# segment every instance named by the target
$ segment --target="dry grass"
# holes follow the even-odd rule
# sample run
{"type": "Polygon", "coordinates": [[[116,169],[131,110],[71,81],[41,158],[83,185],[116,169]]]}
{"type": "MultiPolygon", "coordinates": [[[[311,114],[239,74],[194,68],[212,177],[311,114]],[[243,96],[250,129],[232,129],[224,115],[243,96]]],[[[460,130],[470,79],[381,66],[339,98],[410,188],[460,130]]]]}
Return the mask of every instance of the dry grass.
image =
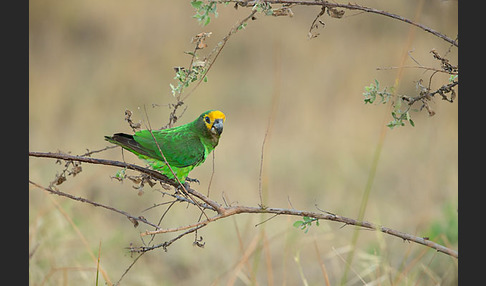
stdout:
{"type": "MultiPolygon", "coordinates": [[[[361,14],[338,19],[324,18],[326,25],[317,39],[306,39],[309,27],[319,8],[294,7],[294,18],[260,16],[230,40],[208,75],[209,80],[185,101],[188,108],[178,124],[187,123],[206,109],[218,108],[227,114],[225,131],[215,153],[214,175],[211,184],[211,197],[219,201],[255,206],[260,203],[259,182],[262,143],[272,114],[272,126],[266,141],[261,185],[265,203],[271,206],[315,210],[315,206],[347,217],[356,217],[382,127],[390,120],[387,106],[363,105],[362,89],[376,78],[384,85],[393,86],[397,71],[377,71],[376,67],[397,66],[407,48],[422,65],[437,65],[429,53],[433,47],[442,54],[449,48],[448,44],[418,30],[408,39],[409,26],[374,15],[361,14]]],[[[107,146],[102,136],[118,132],[132,132],[124,120],[124,109],[132,109],[134,121],[144,119],[143,108],[146,104],[152,127],[165,126],[169,114],[168,103],[174,103],[169,86],[173,81],[173,66],[187,65],[190,58],[182,52],[192,50],[191,37],[202,31],[214,32],[207,42],[210,48],[217,44],[235,22],[248,14],[247,10],[220,6],[219,17],[202,29],[192,17],[193,11],[187,1],[140,1],[125,3],[117,1],[34,1],[30,4],[29,151],[69,151],[80,154],[107,146]]],[[[269,216],[247,215],[209,225],[198,233],[206,243],[204,248],[192,247],[193,237],[186,237],[171,246],[168,251],[153,251],[140,258],[123,280],[123,285],[304,285],[338,284],[341,278],[351,246],[352,228],[325,222],[305,234],[292,226],[293,218],[277,217],[256,227],[269,216]]],[[[416,127],[405,127],[386,131],[364,219],[420,236],[428,236],[432,223],[445,223],[444,205],[457,205],[457,102],[452,104],[436,99],[432,106],[437,114],[430,118],[424,112],[413,114],[416,127]]],[[[101,241],[99,285],[107,281],[116,282],[134,259],[125,248],[141,242],[139,232],[124,217],[93,207],[50,195],[32,187],[29,191],[29,244],[32,256],[29,261],[31,285],[95,285],[98,254],[101,241]]],[[[376,285],[400,285],[453,284],[457,278],[457,260],[417,245],[363,229],[358,239],[347,285],[363,285],[362,281],[376,285]]],[[[63,191],[88,198],[157,221],[165,209],[160,207],[141,213],[146,208],[163,201],[159,193],[146,186],[141,196],[128,180],[123,183],[110,179],[117,169],[83,164],[83,171],[60,186],[63,191]]],[[[425,1],[418,21],[452,37],[457,34],[457,1],[425,1]]],[[[28,178],[46,186],[62,168],[51,160],[31,158],[28,178]]],[[[413,18],[419,1],[367,1],[366,5],[413,18]]],[[[177,204],[163,221],[166,228],[193,223],[200,213],[177,204]]],[[[414,80],[429,76],[421,70],[403,70],[398,91],[402,94],[414,94],[414,80]]],[[[210,159],[190,174],[201,181],[199,191],[207,190],[213,167],[210,159]]],[[[122,160],[119,148],[98,155],[110,159],[122,160]]],[[[457,64],[457,50],[453,49],[447,56],[457,64]]],[[[141,164],[139,160],[125,152],[125,160],[141,164]]],[[[452,242],[449,246],[457,249],[457,242],[452,242]]],[[[172,237],[156,238],[163,241],[172,237]]]]}

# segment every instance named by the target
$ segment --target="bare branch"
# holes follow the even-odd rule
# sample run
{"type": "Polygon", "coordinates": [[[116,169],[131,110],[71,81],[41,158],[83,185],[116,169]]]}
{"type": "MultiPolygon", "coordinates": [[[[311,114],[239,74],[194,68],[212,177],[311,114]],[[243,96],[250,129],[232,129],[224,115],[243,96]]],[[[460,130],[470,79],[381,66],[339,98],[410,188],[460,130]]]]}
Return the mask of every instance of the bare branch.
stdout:
{"type": "MultiPolygon", "coordinates": [[[[43,189],[56,194],[62,195],[75,200],[88,203],[108,209],[143,222],[156,228],[156,231],[146,231],[140,236],[162,233],[176,232],[186,230],[187,231],[175,238],[174,241],[205,226],[206,225],[217,220],[239,214],[264,213],[279,215],[288,215],[302,217],[307,217],[338,222],[348,225],[352,225],[367,229],[379,231],[394,236],[401,238],[406,241],[411,241],[431,248],[456,258],[458,258],[458,252],[431,241],[427,238],[419,237],[365,221],[361,221],[345,217],[330,213],[314,212],[293,209],[252,207],[246,206],[229,206],[225,207],[214,201],[190,187],[186,187],[187,192],[201,200],[218,212],[217,215],[195,224],[169,229],[161,229],[157,226],[139,217],[132,216],[125,212],[84,199],[44,188],[32,182],[31,183],[43,189]]],[[[59,159],[107,165],[126,168],[134,170],[150,175],[154,178],[178,188],[178,183],[155,171],[131,164],[115,161],[68,155],[67,154],[53,153],[29,152],[29,156],[59,159]]],[[[168,244],[163,244],[159,246],[166,248],[168,244]]],[[[142,252],[149,250],[143,247],[142,252]]],[[[191,200],[187,200],[187,202],[194,204],[191,200]]]]}

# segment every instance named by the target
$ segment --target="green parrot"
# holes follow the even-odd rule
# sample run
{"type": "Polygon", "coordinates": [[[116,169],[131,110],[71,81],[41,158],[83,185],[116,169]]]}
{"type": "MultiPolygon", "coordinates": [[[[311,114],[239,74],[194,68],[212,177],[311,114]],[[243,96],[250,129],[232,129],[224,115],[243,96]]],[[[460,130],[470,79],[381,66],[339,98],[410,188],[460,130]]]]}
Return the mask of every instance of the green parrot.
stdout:
{"type": "Polygon", "coordinates": [[[223,123],[225,120],[225,114],[218,110],[210,110],[203,113],[195,120],[187,124],[176,127],[160,130],[153,130],[151,135],[150,130],[141,130],[132,135],[121,133],[114,134],[113,136],[105,136],[105,140],[111,143],[118,145],[127,150],[135,154],[141,159],[145,160],[153,169],[158,171],[170,178],[175,180],[174,176],[161,155],[158,146],[165,157],[165,158],[181,183],[184,184],[189,172],[204,162],[210,152],[217,146],[223,130],[223,123]],[[156,140],[158,145],[155,142],[152,133],[156,140]]]}

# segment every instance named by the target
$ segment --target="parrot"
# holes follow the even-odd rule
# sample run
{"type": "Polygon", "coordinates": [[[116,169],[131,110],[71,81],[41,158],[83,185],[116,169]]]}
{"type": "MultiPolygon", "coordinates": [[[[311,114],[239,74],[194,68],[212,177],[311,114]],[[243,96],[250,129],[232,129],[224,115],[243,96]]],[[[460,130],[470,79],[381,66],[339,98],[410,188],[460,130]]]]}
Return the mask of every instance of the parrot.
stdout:
{"type": "Polygon", "coordinates": [[[226,118],[224,113],[218,110],[210,110],[203,113],[192,122],[180,126],[159,130],[152,130],[152,134],[147,130],[141,130],[136,132],[132,135],[121,133],[117,133],[112,136],[105,136],[105,140],[113,144],[116,144],[138,156],[142,160],[146,161],[151,168],[162,173],[170,179],[176,180],[172,172],[167,165],[166,160],[182,185],[184,184],[190,171],[204,162],[207,157],[214,149],[218,145],[220,137],[223,131],[223,124],[226,118]],[[166,161],[160,153],[159,147],[165,157],[166,161]],[[155,136],[157,144],[153,141],[155,136]]]}

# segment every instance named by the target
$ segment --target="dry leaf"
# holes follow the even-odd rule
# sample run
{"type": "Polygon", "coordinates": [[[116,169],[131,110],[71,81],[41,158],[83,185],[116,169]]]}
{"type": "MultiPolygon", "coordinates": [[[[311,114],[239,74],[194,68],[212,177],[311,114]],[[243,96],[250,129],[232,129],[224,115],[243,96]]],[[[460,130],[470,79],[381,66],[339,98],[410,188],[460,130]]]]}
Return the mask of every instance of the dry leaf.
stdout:
{"type": "Polygon", "coordinates": [[[210,37],[212,33],[213,32],[202,32],[193,37],[191,41],[192,43],[197,42],[196,50],[197,49],[202,49],[208,46],[207,45],[205,42],[204,42],[206,38],[210,37]]]}
{"type": "Polygon", "coordinates": [[[282,16],[286,16],[293,17],[294,15],[292,11],[289,7],[280,7],[282,8],[273,9],[272,12],[272,16],[277,16],[275,17],[282,16]]]}
{"type": "Polygon", "coordinates": [[[129,217],[127,217],[134,226],[134,227],[138,227],[139,224],[138,221],[133,218],[129,217]]]}
{"type": "Polygon", "coordinates": [[[343,10],[339,10],[335,8],[332,8],[328,7],[327,11],[328,15],[332,17],[333,18],[338,18],[338,19],[342,18],[345,13],[345,11],[343,10]]]}

